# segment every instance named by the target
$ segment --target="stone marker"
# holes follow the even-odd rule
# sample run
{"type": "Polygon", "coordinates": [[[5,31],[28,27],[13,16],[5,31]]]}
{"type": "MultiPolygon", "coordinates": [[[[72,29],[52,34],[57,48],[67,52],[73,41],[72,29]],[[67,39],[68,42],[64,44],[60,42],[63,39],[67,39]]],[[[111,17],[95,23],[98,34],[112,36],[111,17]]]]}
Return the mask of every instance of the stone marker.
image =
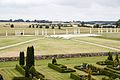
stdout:
{"type": "Polygon", "coordinates": [[[117,27],[117,32],[119,32],[119,29],[117,27]]]}
{"type": "Polygon", "coordinates": [[[42,35],[44,35],[44,30],[42,28],[42,35]]]}
{"type": "Polygon", "coordinates": [[[55,28],[53,31],[54,36],[56,33],[55,32],[55,28]]]}
{"type": "Polygon", "coordinates": [[[80,29],[78,29],[78,34],[80,34],[80,29]]]}
{"type": "Polygon", "coordinates": [[[68,29],[66,29],[66,34],[68,34],[68,29]]]}
{"type": "Polygon", "coordinates": [[[45,35],[47,35],[47,28],[45,31],[45,35]]]}
{"type": "Polygon", "coordinates": [[[108,28],[106,28],[106,32],[108,33],[108,28]]]}
{"type": "Polygon", "coordinates": [[[90,27],[90,35],[92,33],[92,29],[90,27]]]}
{"type": "Polygon", "coordinates": [[[110,32],[112,32],[112,28],[110,28],[110,32]]]}
{"type": "Polygon", "coordinates": [[[6,36],[8,36],[8,33],[6,29],[6,36]]]}
{"type": "Polygon", "coordinates": [[[100,33],[100,29],[98,27],[98,33],[100,33]]]}
{"type": "Polygon", "coordinates": [[[114,32],[116,32],[116,28],[114,28],[114,32]]]}

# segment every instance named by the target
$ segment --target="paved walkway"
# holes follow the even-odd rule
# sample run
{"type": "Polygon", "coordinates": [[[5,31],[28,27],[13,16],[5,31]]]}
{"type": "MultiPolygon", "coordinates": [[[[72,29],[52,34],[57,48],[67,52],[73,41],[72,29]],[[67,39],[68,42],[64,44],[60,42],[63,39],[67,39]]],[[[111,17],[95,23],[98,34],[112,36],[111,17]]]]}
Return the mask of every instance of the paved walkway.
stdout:
{"type": "Polygon", "coordinates": [[[113,50],[120,51],[120,49],[114,48],[111,47],[98,44],[88,42],[79,40],[74,39],[70,39],[70,40],[79,42],[86,43],[88,44],[97,46],[107,48],[113,50]]]}
{"type": "Polygon", "coordinates": [[[17,43],[12,45],[1,47],[0,46],[0,50],[5,49],[11,47],[12,47],[23,44],[30,42],[36,41],[37,40],[44,39],[46,37],[42,38],[39,38],[30,40],[23,42],[17,43]]]}

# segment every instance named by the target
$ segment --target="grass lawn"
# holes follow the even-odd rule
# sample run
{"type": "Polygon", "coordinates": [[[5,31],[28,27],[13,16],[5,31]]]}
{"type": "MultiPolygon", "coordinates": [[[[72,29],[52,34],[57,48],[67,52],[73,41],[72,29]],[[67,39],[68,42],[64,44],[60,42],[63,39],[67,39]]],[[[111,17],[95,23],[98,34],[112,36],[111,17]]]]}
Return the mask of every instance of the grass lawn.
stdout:
{"type": "Polygon", "coordinates": [[[24,44],[9,48],[2,50],[0,50],[0,56],[3,57],[12,57],[19,56],[19,52],[22,51],[26,51],[26,50],[28,46],[32,46],[32,44],[35,48],[35,55],[47,55],[62,54],[68,54],[83,53],[91,53],[102,52],[106,52],[113,51],[115,50],[111,50],[109,49],[96,46],[85,43],[72,41],[70,40],[55,38],[44,38],[46,39],[36,40],[38,41],[31,42],[24,44]]]}
{"type": "MultiPolygon", "coordinates": [[[[51,59],[48,59],[44,60],[38,60],[34,61],[37,63],[35,63],[36,67],[37,70],[42,73],[47,77],[45,78],[48,78],[52,80],[73,80],[71,79],[70,78],[70,73],[60,73],[48,67],[47,68],[47,64],[51,62],[51,59]]],[[[68,66],[69,67],[73,68],[74,69],[73,67],[76,65],[79,65],[83,63],[88,63],[97,65],[95,63],[98,61],[105,60],[106,58],[106,56],[102,56],[100,57],[89,57],[75,58],[67,58],[57,59],[57,63],[63,64],[68,66]]],[[[7,62],[0,62],[0,71],[4,71],[2,72],[6,73],[7,77],[8,75],[10,79],[16,76],[20,77],[21,76],[22,76],[19,72],[14,69],[16,64],[18,64],[18,61],[11,61],[7,62]]],[[[92,76],[94,77],[98,80],[102,80],[100,79],[104,76],[92,76]]],[[[77,73],[82,74],[80,75],[85,74],[87,73],[77,70],[77,73]]],[[[99,66],[98,64],[97,66],[99,66]]]]}
{"type": "Polygon", "coordinates": [[[38,37],[35,36],[31,37],[33,36],[29,37],[25,37],[23,36],[19,37],[15,36],[17,37],[13,36],[11,37],[0,37],[0,47],[2,47],[10,45],[21,42],[27,41],[33,39],[43,37],[41,36],[36,36],[38,37]]]}
{"type": "Polygon", "coordinates": [[[94,43],[107,46],[115,48],[120,49],[120,41],[107,39],[100,38],[90,37],[80,37],[76,38],[73,39],[75,39],[88,42],[94,43]]]}
{"type": "Polygon", "coordinates": [[[100,38],[107,39],[116,40],[120,41],[120,33],[104,33],[99,35],[102,35],[100,36],[93,36],[91,37],[100,38]]]}

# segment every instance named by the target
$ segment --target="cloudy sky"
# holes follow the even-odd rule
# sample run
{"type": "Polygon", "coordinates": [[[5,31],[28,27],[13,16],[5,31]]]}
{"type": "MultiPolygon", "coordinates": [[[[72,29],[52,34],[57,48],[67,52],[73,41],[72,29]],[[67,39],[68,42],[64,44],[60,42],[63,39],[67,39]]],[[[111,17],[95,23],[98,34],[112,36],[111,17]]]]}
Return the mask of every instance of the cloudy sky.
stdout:
{"type": "Polygon", "coordinates": [[[120,19],[120,0],[0,0],[0,19],[23,19],[27,20],[28,19],[32,20],[36,19],[43,20],[41,19],[50,20],[60,20],[65,21],[70,20],[68,21],[77,20],[83,21],[106,20],[110,21],[112,20],[116,20],[120,19]]]}

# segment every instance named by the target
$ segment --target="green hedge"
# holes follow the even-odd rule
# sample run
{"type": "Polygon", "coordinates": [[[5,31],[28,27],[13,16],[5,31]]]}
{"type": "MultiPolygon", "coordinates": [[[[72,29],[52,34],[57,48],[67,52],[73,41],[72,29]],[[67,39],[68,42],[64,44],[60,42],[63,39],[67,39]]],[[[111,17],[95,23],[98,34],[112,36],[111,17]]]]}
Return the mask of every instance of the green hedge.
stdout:
{"type": "Polygon", "coordinates": [[[18,70],[21,74],[25,75],[25,71],[20,65],[16,64],[16,70],[18,70]]]}
{"type": "MultiPolygon", "coordinates": [[[[72,73],[70,74],[70,78],[71,78],[75,80],[87,80],[88,78],[88,76],[86,75],[80,75],[76,73],[72,73]]],[[[92,78],[92,80],[96,80],[94,79],[92,78]]]]}
{"type": "Polygon", "coordinates": [[[104,72],[104,76],[105,75],[115,79],[118,78],[120,78],[120,74],[114,73],[108,70],[104,70],[103,74],[104,72]]]}
{"type": "Polygon", "coordinates": [[[107,68],[107,67],[103,69],[110,71],[114,73],[120,74],[120,71],[119,71],[109,68],[107,68]]]}
{"type": "Polygon", "coordinates": [[[113,65],[107,65],[107,67],[115,70],[120,70],[120,66],[119,68],[113,67],[113,65]]]}
{"type": "Polygon", "coordinates": [[[53,69],[62,73],[63,73],[76,72],[76,71],[70,68],[68,68],[65,66],[61,64],[55,64],[57,65],[49,63],[48,62],[48,67],[52,68],[53,69]]]}
{"type": "Polygon", "coordinates": [[[4,80],[2,75],[0,73],[0,80],[4,80]]]}
{"type": "MultiPolygon", "coordinates": [[[[92,75],[104,75],[103,70],[105,69],[97,67],[93,65],[90,65],[89,63],[88,67],[91,68],[92,72],[92,75]],[[99,70],[99,74],[98,72],[99,70]]],[[[87,63],[83,63],[83,65],[75,66],[74,67],[74,68],[85,72],[88,73],[88,68],[86,68],[87,63]]]]}

